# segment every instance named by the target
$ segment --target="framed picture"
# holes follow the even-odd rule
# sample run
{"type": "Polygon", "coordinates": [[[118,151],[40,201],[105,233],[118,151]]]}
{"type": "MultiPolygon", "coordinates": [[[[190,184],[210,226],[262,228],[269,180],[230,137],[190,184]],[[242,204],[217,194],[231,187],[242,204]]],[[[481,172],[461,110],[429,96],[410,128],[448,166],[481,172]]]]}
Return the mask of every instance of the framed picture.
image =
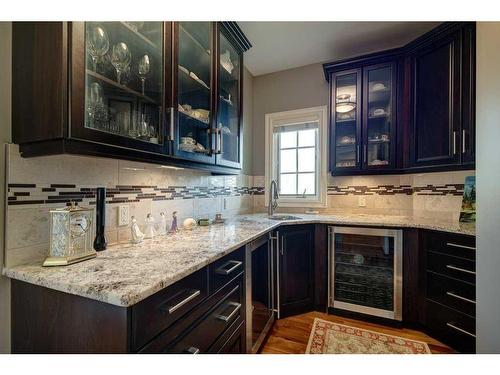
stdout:
{"type": "Polygon", "coordinates": [[[459,222],[476,222],[476,197],[475,176],[468,176],[465,178],[464,191],[459,222]]]}

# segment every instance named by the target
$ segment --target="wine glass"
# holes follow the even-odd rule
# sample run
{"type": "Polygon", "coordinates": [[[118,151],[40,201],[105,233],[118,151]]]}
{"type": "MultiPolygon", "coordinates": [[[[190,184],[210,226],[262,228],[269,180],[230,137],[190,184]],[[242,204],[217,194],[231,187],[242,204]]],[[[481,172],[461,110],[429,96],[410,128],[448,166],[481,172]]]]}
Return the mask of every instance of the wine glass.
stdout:
{"type": "Polygon", "coordinates": [[[117,82],[121,85],[121,73],[130,65],[131,59],[131,53],[127,45],[123,42],[120,42],[113,46],[112,50],[111,61],[112,65],[115,67],[117,75],[117,82]]]}
{"type": "Polygon", "coordinates": [[[145,95],[145,82],[146,76],[150,71],[150,57],[146,54],[139,59],[138,66],[138,72],[141,80],[142,90],[142,95],[145,95]]]}
{"type": "Polygon", "coordinates": [[[109,48],[109,40],[108,36],[106,32],[101,26],[95,26],[87,31],[87,45],[88,51],[92,59],[93,67],[93,71],[96,72],[98,60],[108,52],[109,48]]]}

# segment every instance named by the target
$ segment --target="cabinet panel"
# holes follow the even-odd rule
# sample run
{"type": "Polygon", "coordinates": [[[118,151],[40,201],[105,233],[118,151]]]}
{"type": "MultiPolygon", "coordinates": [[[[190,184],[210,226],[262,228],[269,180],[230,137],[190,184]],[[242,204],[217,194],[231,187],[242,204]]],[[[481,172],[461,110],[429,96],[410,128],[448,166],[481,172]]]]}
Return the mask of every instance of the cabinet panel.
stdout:
{"type": "Polygon", "coordinates": [[[174,99],[173,103],[174,119],[174,127],[171,132],[171,137],[173,141],[173,154],[178,157],[189,160],[211,163],[215,162],[213,138],[212,134],[213,124],[214,91],[213,58],[215,44],[213,35],[214,31],[213,22],[177,22],[174,27],[174,40],[176,41],[174,57],[174,99]]]}
{"type": "Polygon", "coordinates": [[[170,75],[164,75],[168,70],[171,53],[170,34],[170,23],[156,22],[77,22],[71,24],[72,47],[71,54],[71,125],[68,137],[109,144],[136,150],[141,150],[165,154],[167,150],[166,135],[166,121],[164,109],[165,97],[165,87],[169,86],[170,75]]]}
{"type": "Polygon", "coordinates": [[[242,53],[231,41],[230,37],[222,26],[219,26],[218,33],[218,53],[216,66],[218,79],[217,112],[217,151],[216,164],[237,168],[241,167],[241,114],[242,108],[241,104],[242,84],[242,53]]]}
{"type": "Polygon", "coordinates": [[[395,167],[396,134],[396,64],[390,63],[365,67],[363,71],[363,88],[364,92],[363,105],[363,168],[375,170],[380,169],[390,169],[395,167]]]}
{"type": "Polygon", "coordinates": [[[475,76],[476,72],[475,59],[476,61],[475,50],[475,43],[476,37],[475,26],[471,24],[465,27],[463,33],[462,90],[462,125],[461,142],[462,164],[467,165],[475,165],[475,92],[476,88],[475,85],[476,81],[475,76]]]}
{"type": "Polygon", "coordinates": [[[450,36],[420,50],[415,53],[412,60],[413,70],[413,109],[411,135],[411,160],[413,166],[443,165],[460,163],[461,96],[461,30],[450,36]]]}
{"type": "Polygon", "coordinates": [[[332,171],[339,171],[360,170],[361,164],[361,69],[356,69],[332,74],[331,79],[331,113],[330,118],[331,148],[330,167],[332,171]]]}
{"type": "Polygon", "coordinates": [[[313,270],[314,260],[314,226],[296,226],[287,228],[280,232],[280,247],[279,251],[280,273],[278,276],[280,278],[279,289],[280,318],[312,310],[314,305],[314,274],[313,270]]]}

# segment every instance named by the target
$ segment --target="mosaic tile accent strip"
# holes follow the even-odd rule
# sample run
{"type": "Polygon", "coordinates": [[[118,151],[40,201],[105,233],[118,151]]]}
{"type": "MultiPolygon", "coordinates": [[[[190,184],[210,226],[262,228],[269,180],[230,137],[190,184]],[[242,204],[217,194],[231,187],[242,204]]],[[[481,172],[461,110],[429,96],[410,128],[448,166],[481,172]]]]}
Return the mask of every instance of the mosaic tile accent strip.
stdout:
{"type": "Polygon", "coordinates": [[[430,185],[413,187],[409,185],[401,185],[397,186],[393,185],[363,186],[328,186],[328,195],[414,195],[438,195],[442,196],[446,195],[461,196],[463,195],[464,188],[464,184],[446,184],[444,185],[430,185]]]}
{"type": "MultiPolygon", "coordinates": [[[[154,201],[163,200],[210,198],[222,196],[264,195],[264,187],[218,187],[196,186],[170,186],[166,187],[148,186],[116,185],[118,186],[106,190],[107,203],[121,203],[138,202],[149,199],[154,201]]],[[[51,184],[50,186],[33,184],[20,184],[17,183],[8,185],[8,205],[50,204],[55,203],[85,202],[86,204],[95,205],[96,187],[79,187],[75,185],[65,184],[51,184]]]]}

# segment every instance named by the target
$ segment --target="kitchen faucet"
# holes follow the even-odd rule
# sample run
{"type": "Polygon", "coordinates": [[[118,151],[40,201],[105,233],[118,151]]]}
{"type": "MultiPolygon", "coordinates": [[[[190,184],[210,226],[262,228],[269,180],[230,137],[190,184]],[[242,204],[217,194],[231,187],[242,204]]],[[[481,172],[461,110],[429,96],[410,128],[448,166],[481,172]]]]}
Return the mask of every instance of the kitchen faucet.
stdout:
{"type": "Polygon", "coordinates": [[[277,209],[278,205],[278,201],[279,197],[278,188],[277,184],[275,180],[272,180],[270,184],[269,198],[268,205],[268,214],[269,216],[273,216],[275,210],[277,209]]]}

